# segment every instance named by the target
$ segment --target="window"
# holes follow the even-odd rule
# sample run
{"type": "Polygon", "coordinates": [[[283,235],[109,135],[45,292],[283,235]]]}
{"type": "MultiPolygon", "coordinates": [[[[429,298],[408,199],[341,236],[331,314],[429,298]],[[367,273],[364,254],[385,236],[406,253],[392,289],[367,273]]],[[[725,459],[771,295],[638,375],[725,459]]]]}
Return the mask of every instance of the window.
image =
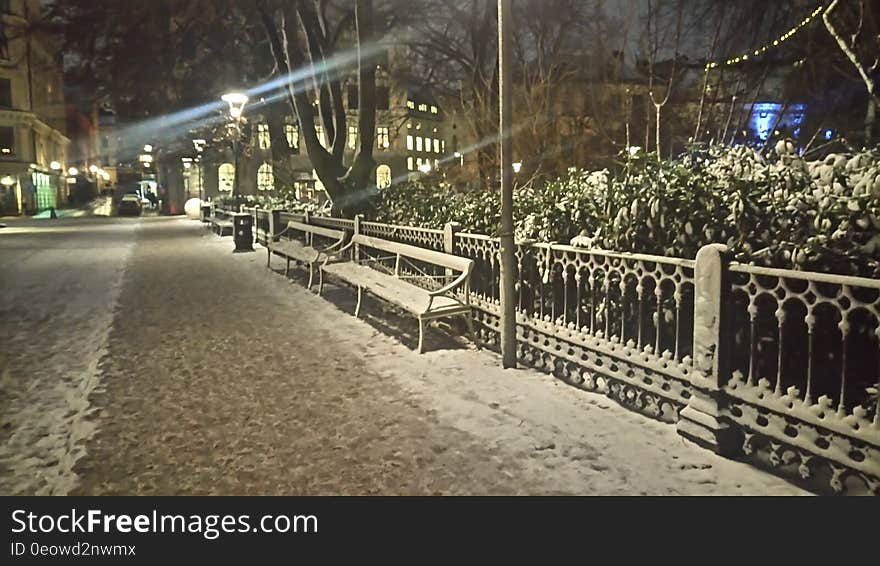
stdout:
{"type": "Polygon", "coordinates": [[[298,126],[294,124],[285,124],[285,133],[289,147],[294,150],[298,151],[299,147],[299,139],[298,126]]]}
{"type": "Polygon", "coordinates": [[[415,104],[414,101],[410,100],[407,100],[407,106],[409,109],[413,109],[415,108],[415,104]]]}
{"type": "Polygon", "coordinates": [[[386,188],[390,186],[392,179],[390,166],[383,164],[377,167],[376,174],[376,185],[378,189],[386,188]]]}
{"type": "Polygon", "coordinates": [[[10,79],[6,78],[0,78],[0,107],[8,108],[12,108],[12,94],[11,83],[10,79]]]}
{"type": "Polygon", "coordinates": [[[257,125],[257,129],[258,145],[260,149],[269,149],[271,146],[271,139],[268,124],[262,123],[257,125]]]}
{"type": "Polygon", "coordinates": [[[439,169],[439,160],[435,158],[434,161],[434,169],[439,169]]]}
{"type": "Polygon", "coordinates": [[[222,192],[231,192],[233,188],[235,169],[234,165],[230,163],[224,163],[219,166],[218,171],[219,178],[218,181],[218,190],[222,192]]]}
{"type": "Polygon", "coordinates": [[[414,169],[414,161],[412,156],[408,156],[407,159],[407,167],[409,171],[413,171],[414,169]]]}
{"type": "Polygon", "coordinates": [[[430,110],[432,114],[438,114],[438,107],[435,105],[431,105],[430,110]]]}
{"type": "Polygon", "coordinates": [[[358,130],[357,126],[348,126],[348,148],[352,150],[356,149],[357,145],[358,130]]]}
{"type": "Polygon", "coordinates": [[[416,139],[416,150],[418,151],[422,151],[423,149],[423,143],[422,137],[418,136],[414,139],[416,139]]]}
{"type": "Polygon", "coordinates": [[[422,160],[419,156],[415,161],[416,168],[421,169],[422,164],[422,160]]]}
{"type": "Polygon", "coordinates": [[[315,128],[318,140],[320,144],[321,145],[326,147],[324,130],[323,126],[319,125],[316,125],[315,128]]]}
{"type": "Polygon", "coordinates": [[[390,145],[390,139],[389,128],[380,126],[377,129],[377,146],[381,149],[389,149],[390,145]]]}
{"type": "Polygon", "coordinates": [[[441,153],[445,154],[446,153],[445,146],[445,140],[441,140],[441,153]]]}
{"type": "Polygon", "coordinates": [[[407,149],[411,151],[412,149],[413,151],[413,136],[411,135],[407,135],[407,149]]]}
{"type": "Polygon", "coordinates": [[[434,152],[439,154],[440,152],[440,140],[436,137],[433,141],[434,148],[434,152]]]}
{"type": "Polygon", "coordinates": [[[422,103],[418,105],[418,110],[422,112],[427,112],[428,109],[427,104],[423,103],[422,103]]]}
{"type": "Polygon", "coordinates": [[[348,108],[351,110],[359,108],[359,98],[358,87],[356,84],[348,85],[347,90],[348,108]]]}
{"type": "Polygon", "coordinates": [[[264,163],[258,168],[257,183],[258,190],[264,191],[273,190],[274,188],[274,177],[272,164],[268,163],[264,163]]]}

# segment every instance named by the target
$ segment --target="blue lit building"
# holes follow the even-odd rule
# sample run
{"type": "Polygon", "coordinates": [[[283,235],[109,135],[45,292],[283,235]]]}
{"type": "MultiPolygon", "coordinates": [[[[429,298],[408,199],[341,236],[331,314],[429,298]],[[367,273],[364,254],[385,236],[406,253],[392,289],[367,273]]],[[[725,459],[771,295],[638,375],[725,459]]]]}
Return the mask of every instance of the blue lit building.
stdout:
{"type": "MultiPolygon", "coordinates": [[[[759,102],[751,106],[751,112],[748,122],[748,141],[761,143],[765,142],[772,136],[774,127],[785,135],[794,139],[798,139],[801,132],[800,127],[804,120],[806,109],[805,104],[790,104],[786,106],[777,102],[759,102]]],[[[749,105],[745,105],[745,111],[749,112],[749,105]]]]}

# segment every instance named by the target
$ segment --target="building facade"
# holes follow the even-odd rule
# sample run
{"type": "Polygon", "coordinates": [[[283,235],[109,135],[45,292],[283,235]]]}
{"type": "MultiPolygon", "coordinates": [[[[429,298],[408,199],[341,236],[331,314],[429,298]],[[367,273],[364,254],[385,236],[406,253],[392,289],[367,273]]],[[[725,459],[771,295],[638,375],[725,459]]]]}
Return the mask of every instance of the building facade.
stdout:
{"type": "Polygon", "coordinates": [[[64,203],[68,194],[64,172],[67,166],[67,154],[70,141],[66,134],[66,117],[60,44],[57,38],[33,29],[29,24],[39,18],[40,0],[0,0],[0,214],[33,214],[64,203]]]}

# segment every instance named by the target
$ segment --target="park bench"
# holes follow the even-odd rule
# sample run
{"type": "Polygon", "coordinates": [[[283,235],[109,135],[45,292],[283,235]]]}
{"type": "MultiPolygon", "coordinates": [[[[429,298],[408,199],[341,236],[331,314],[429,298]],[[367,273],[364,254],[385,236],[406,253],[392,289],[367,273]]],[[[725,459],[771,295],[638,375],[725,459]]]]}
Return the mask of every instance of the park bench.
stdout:
{"type": "Polygon", "coordinates": [[[215,208],[211,217],[209,225],[212,231],[216,231],[219,236],[223,236],[224,232],[228,230],[230,235],[234,232],[234,224],[230,217],[232,213],[224,210],[215,208]]]}
{"type": "Polygon", "coordinates": [[[473,315],[469,300],[470,279],[474,264],[473,260],[437,251],[358,234],[354,236],[349,244],[335,252],[329,253],[321,266],[322,273],[319,294],[323,291],[323,272],[333,275],[357,287],[358,295],[354,316],[359,316],[364,291],[367,291],[415,315],[419,323],[418,352],[423,353],[424,327],[428,320],[454,316],[464,316],[471,338],[475,340],[473,325],[473,315]],[[412,260],[444,268],[445,275],[429,275],[412,260]],[[449,282],[436,290],[429,290],[413,284],[414,280],[449,282]],[[371,248],[386,255],[359,259],[358,246],[371,248]],[[343,258],[350,249],[354,252],[350,261],[343,258]],[[381,262],[392,260],[394,264],[393,270],[381,262]],[[388,268],[388,273],[373,268],[388,268]]]}
{"type": "Polygon", "coordinates": [[[324,258],[323,254],[330,252],[343,244],[346,236],[346,232],[294,221],[289,221],[285,229],[278,234],[279,238],[292,232],[303,232],[305,241],[291,238],[274,241],[269,237],[266,244],[268,254],[267,261],[267,267],[271,268],[271,258],[273,253],[284,257],[287,261],[285,271],[285,275],[289,274],[291,260],[307,264],[309,268],[309,274],[308,289],[312,286],[315,265],[324,258]],[[325,246],[316,245],[315,236],[326,238],[334,242],[325,246]]]}

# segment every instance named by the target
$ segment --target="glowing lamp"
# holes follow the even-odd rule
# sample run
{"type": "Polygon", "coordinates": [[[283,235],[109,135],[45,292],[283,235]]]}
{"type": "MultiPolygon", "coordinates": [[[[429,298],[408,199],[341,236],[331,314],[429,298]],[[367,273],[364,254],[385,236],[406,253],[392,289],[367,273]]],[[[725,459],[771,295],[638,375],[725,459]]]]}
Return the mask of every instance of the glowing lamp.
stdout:
{"type": "Polygon", "coordinates": [[[13,186],[15,183],[15,179],[8,175],[3,177],[0,180],[0,184],[5,185],[3,186],[9,187],[13,186]]]}
{"type": "Polygon", "coordinates": [[[514,173],[519,173],[522,167],[522,163],[520,162],[514,162],[512,165],[514,173]]]}
{"type": "Polygon", "coordinates": [[[70,167],[68,170],[68,174],[72,176],[74,176],[78,175],[79,172],[77,168],[75,167],[70,167]]]}
{"type": "Polygon", "coordinates": [[[62,165],[57,161],[52,161],[50,164],[50,169],[55,170],[60,170],[62,169],[62,165]]]}
{"type": "Polygon", "coordinates": [[[239,92],[232,92],[223,95],[221,99],[229,105],[230,114],[233,118],[238,119],[242,116],[244,107],[249,99],[247,95],[239,92]]]}
{"type": "Polygon", "coordinates": [[[423,164],[419,166],[419,170],[423,173],[429,173],[431,170],[431,165],[428,163],[423,163],[423,164]]]}

